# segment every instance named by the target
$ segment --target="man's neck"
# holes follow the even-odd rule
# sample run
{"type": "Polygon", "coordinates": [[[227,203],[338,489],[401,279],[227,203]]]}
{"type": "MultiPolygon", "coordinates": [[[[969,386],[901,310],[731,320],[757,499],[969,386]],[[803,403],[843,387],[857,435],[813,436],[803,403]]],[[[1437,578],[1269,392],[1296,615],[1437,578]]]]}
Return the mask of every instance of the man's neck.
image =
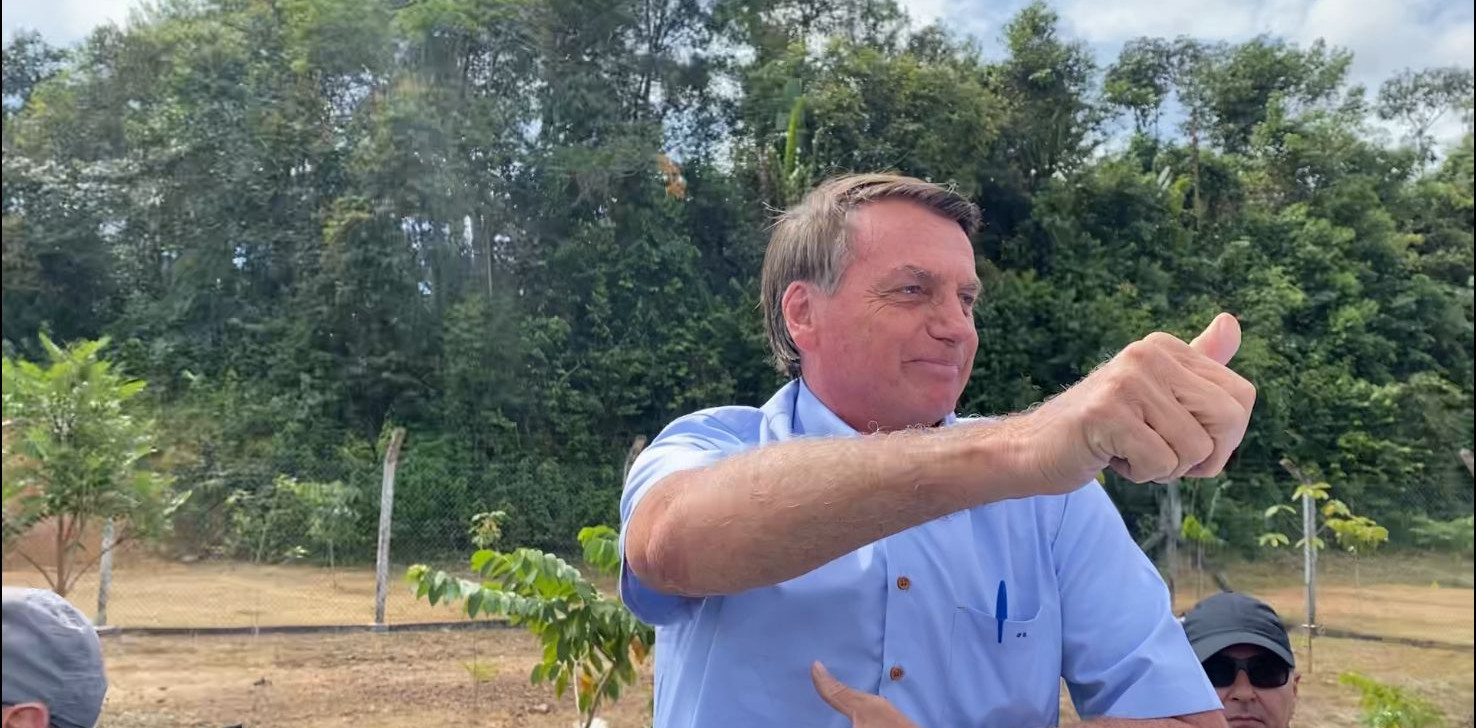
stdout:
{"type": "Polygon", "coordinates": [[[948,419],[947,414],[936,418],[929,423],[919,422],[907,422],[897,419],[871,415],[871,413],[853,412],[836,406],[831,403],[844,400],[827,392],[824,381],[817,382],[802,376],[799,383],[824,407],[849,427],[862,434],[872,434],[899,431],[909,429],[923,429],[937,427],[946,423],[948,419]]]}

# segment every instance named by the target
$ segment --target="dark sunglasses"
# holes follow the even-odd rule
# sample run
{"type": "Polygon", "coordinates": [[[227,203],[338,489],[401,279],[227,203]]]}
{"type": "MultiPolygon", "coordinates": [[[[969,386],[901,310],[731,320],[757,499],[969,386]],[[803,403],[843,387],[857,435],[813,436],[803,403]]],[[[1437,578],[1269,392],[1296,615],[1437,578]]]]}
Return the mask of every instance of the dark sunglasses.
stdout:
{"type": "Polygon", "coordinates": [[[1278,657],[1271,655],[1260,655],[1246,659],[1236,659],[1221,655],[1216,655],[1204,661],[1202,665],[1209,680],[1214,687],[1219,688],[1229,687],[1235,682],[1238,672],[1244,671],[1253,687],[1262,689],[1279,688],[1286,684],[1290,676],[1290,668],[1278,657]]]}

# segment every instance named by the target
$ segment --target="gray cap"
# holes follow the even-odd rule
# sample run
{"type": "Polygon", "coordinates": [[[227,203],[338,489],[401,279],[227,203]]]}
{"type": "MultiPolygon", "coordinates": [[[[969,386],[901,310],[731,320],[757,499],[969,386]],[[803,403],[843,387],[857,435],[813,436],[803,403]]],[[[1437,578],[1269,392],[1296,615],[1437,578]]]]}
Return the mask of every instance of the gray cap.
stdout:
{"type": "Polygon", "coordinates": [[[5,587],[3,591],[3,692],[3,702],[9,704],[39,702],[48,706],[52,724],[61,728],[93,728],[99,717],[107,688],[103,667],[100,642],[95,629],[85,615],[51,590],[5,587]]]}
{"type": "Polygon", "coordinates": [[[1290,667],[1295,667],[1294,656],[1288,635],[1279,616],[1269,605],[1245,594],[1236,592],[1221,592],[1204,599],[1185,615],[1183,623],[1187,638],[1198,659],[1203,662],[1221,650],[1236,644],[1247,644],[1261,647],[1276,655],[1290,667]]]}

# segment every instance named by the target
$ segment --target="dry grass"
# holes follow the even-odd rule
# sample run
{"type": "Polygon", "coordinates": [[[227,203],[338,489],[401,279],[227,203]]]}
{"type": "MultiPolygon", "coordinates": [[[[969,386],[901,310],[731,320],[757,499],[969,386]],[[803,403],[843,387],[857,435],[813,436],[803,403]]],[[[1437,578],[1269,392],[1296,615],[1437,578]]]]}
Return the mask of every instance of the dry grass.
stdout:
{"type": "MultiPolygon", "coordinates": [[[[573,707],[543,686],[529,686],[526,676],[540,654],[535,640],[519,630],[388,634],[268,635],[257,637],[110,637],[105,645],[112,684],[102,728],[261,726],[398,726],[410,721],[423,725],[527,726],[531,728],[564,728],[574,721],[573,707]]],[[[1470,560],[1400,556],[1361,563],[1361,586],[1355,588],[1347,559],[1326,558],[1319,596],[1319,622],[1355,632],[1463,644],[1467,649],[1442,649],[1323,637],[1316,640],[1314,671],[1304,677],[1297,725],[1306,728],[1356,726],[1358,694],[1336,683],[1339,672],[1353,670],[1405,687],[1445,709],[1450,728],[1471,725],[1473,692],[1473,590],[1449,585],[1470,583],[1470,560]]],[[[342,569],[334,580],[325,570],[309,566],[257,566],[225,563],[175,564],[127,558],[116,572],[110,622],[126,626],[227,626],[367,623],[372,619],[373,575],[367,568],[342,569]]],[[[1299,621],[1303,597],[1294,560],[1235,566],[1233,585],[1267,599],[1290,621],[1299,621]]],[[[388,608],[392,623],[459,620],[457,611],[414,600],[396,567],[388,608]]],[[[606,715],[612,727],[644,727],[649,720],[650,673],[641,687],[606,715]]],[[[75,603],[89,610],[95,603],[95,576],[72,595],[75,603]]],[[[1196,574],[1181,576],[1180,611],[1195,601],[1196,574]]],[[[5,584],[42,583],[37,574],[20,570],[4,572],[5,584]]],[[[1295,637],[1301,666],[1309,665],[1304,637],[1295,637]]]]}
{"type": "MultiPolygon", "coordinates": [[[[1437,554],[1408,554],[1363,560],[1355,582],[1352,559],[1345,554],[1326,554],[1319,560],[1319,584],[1317,594],[1317,623],[1323,627],[1367,635],[1430,641],[1469,646],[1476,640],[1475,593],[1471,588],[1472,560],[1437,554]]],[[[1306,624],[1306,602],[1299,561],[1288,557],[1250,564],[1237,564],[1228,571],[1232,586],[1269,602],[1288,623],[1306,624]]],[[[1190,571],[1181,576],[1175,611],[1181,613],[1215,588],[1212,581],[1190,571]]]]}
{"type": "MultiPolygon", "coordinates": [[[[274,566],[232,562],[213,562],[190,564],[138,559],[116,569],[109,603],[109,624],[127,627],[223,627],[297,625],[365,624],[373,622],[375,582],[372,568],[339,569],[335,576],[323,568],[305,565],[274,566]]],[[[422,600],[416,600],[403,579],[404,565],[391,567],[391,582],[386,605],[387,621],[401,623],[456,620],[460,617],[453,608],[432,606],[422,600]]],[[[97,578],[95,571],[84,578],[68,598],[92,617],[96,606],[97,578]]],[[[4,571],[4,584],[45,587],[45,581],[35,570],[4,571]]]]}
{"type": "MultiPolygon", "coordinates": [[[[1317,597],[1318,623],[1326,628],[1382,637],[1424,640],[1467,646],[1473,645],[1476,629],[1473,620],[1476,593],[1469,589],[1424,587],[1385,584],[1364,587],[1338,586],[1319,587],[1317,597]]],[[[1248,591],[1273,606],[1287,623],[1305,624],[1305,595],[1302,587],[1279,587],[1271,589],[1248,591]]],[[[1181,613],[1195,604],[1194,594],[1182,594],[1176,604],[1176,611],[1181,613]]]]}
{"type": "MultiPolygon", "coordinates": [[[[522,631],[499,630],[416,633],[307,635],[265,635],[258,637],[109,637],[104,643],[111,685],[100,728],[219,728],[230,725],[323,728],[477,725],[487,727],[568,728],[577,718],[569,695],[557,699],[548,685],[530,686],[527,674],[540,655],[536,640],[522,631]]],[[[650,679],[648,670],[642,685],[603,716],[614,726],[644,726],[649,719],[650,679]]]]}
{"type": "MultiPolygon", "coordinates": [[[[229,725],[339,728],[417,725],[433,726],[466,724],[491,727],[568,728],[575,716],[569,701],[556,698],[548,686],[529,686],[526,675],[540,653],[535,639],[519,630],[494,631],[239,637],[112,637],[105,646],[112,684],[100,728],[218,728],[229,725]],[[470,662],[482,667],[474,677],[465,666],[470,662]]],[[[1406,687],[1442,707],[1452,728],[1470,724],[1473,690],[1472,655],[1468,652],[1326,638],[1316,642],[1318,670],[1303,677],[1297,725],[1303,728],[1345,728],[1358,724],[1357,693],[1336,683],[1338,671],[1354,670],[1406,687]]],[[[641,688],[615,704],[605,717],[613,728],[639,728],[649,723],[650,675],[646,670],[641,688]]],[[[1063,716],[1075,717],[1063,698],[1063,716]]],[[[1299,660],[1305,663],[1305,650],[1299,646],[1299,660]]]]}

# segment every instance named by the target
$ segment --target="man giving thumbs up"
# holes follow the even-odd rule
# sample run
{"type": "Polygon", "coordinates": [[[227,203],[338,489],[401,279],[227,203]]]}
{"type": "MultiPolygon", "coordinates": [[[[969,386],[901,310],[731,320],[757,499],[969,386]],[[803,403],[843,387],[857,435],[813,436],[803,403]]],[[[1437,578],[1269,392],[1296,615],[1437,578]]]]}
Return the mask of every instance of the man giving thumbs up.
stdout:
{"type": "Polygon", "coordinates": [[[1191,344],[1160,332],[1130,345],[1075,386],[1026,412],[998,418],[957,418],[953,412],[980,348],[972,309],[982,293],[969,236],[980,222],[977,207],[949,189],[898,175],[853,175],[829,180],[780,217],[766,252],[760,293],[770,346],[789,382],[761,407],[719,407],[681,417],[668,426],[630,467],[622,500],[622,597],[635,614],[657,626],[655,726],[887,726],[1031,728],[1056,724],[1062,677],[1080,714],[1105,726],[1224,726],[1220,703],[1172,615],[1165,587],[1094,476],[1107,467],[1138,483],[1218,474],[1245,434],[1256,390],[1228,366],[1241,341],[1237,320],[1222,313],[1191,344]],[[817,660],[824,665],[858,694],[812,689],[809,670],[817,660]]]}

